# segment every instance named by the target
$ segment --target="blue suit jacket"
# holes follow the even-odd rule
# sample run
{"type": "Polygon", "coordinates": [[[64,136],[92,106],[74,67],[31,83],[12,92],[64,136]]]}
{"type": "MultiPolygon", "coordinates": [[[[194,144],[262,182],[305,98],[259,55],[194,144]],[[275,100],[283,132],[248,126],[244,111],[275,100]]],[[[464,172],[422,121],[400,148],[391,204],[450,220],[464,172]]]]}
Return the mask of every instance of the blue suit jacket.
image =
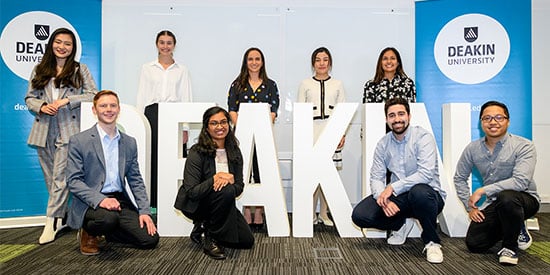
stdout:
{"type": "MultiPolygon", "coordinates": [[[[95,124],[92,128],[71,137],[69,143],[69,150],[66,171],[67,183],[70,191],[73,195],[72,205],[69,210],[68,221],[68,225],[73,228],[77,229],[82,226],[86,210],[90,207],[94,209],[98,208],[101,201],[107,197],[101,193],[106,178],[105,167],[105,161],[100,136],[95,124]]],[[[139,170],[137,147],[135,139],[123,133],[120,133],[119,148],[119,175],[123,183],[125,195],[133,202],[139,214],[150,214],[150,208],[145,186],[139,170]]]]}

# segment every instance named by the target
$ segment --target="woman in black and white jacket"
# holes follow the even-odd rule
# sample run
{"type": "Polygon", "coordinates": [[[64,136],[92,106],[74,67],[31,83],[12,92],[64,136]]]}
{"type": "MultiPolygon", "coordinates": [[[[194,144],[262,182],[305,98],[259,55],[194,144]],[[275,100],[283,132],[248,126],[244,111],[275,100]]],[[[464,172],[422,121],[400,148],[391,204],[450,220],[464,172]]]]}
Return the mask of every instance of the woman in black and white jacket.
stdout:
{"type": "MultiPolygon", "coordinates": [[[[303,80],[300,86],[298,96],[298,102],[306,103],[313,103],[314,137],[315,141],[319,137],[333,111],[336,104],[345,101],[345,94],[342,82],[332,78],[329,74],[332,68],[332,57],[329,50],[323,46],[314,51],[311,57],[311,65],[315,76],[303,80]]],[[[318,186],[314,194],[314,212],[313,223],[316,224],[320,222],[328,226],[333,226],[334,224],[328,216],[328,206],[321,190],[318,186]],[[318,216],[316,215],[317,201],[320,200],[320,211],[318,216]]],[[[342,165],[342,151],[345,141],[345,135],[341,140],[333,157],[336,168],[340,169],[342,165]]]]}

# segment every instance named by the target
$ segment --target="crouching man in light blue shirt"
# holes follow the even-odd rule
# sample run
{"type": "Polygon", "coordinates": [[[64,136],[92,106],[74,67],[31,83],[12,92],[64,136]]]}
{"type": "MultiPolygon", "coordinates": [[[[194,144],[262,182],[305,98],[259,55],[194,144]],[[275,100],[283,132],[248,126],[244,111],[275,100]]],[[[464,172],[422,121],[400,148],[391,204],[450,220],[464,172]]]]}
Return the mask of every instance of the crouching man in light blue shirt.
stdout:
{"type": "Polygon", "coordinates": [[[375,228],[383,230],[392,230],[387,240],[388,244],[395,245],[404,244],[408,235],[413,227],[414,221],[406,218],[417,218],[422,227],[421,237],[424,243],[428,262],[433,263],[441,263],[443,259],[443,254],[441,250],[441,241],[436,231],[438,214],[443,210],[446,193],[441,189],[439,176],[436,144],[433,136],[424,129],[417,126],[409,127],[410,117],[410,108],[408,102],[401,98],[394,98],[387,101],[385,105],[386,124],[392,129],[378,143],[374,154],[370,180],[372,195],[365,198],[354,208],[352,215],[353,223],[362,228],[375,228]],[[391,172],[391,183],[386,184],[386,176],[387,172],[391,172]]]}
{"type": "Polygon", "coordinates": [[[475,253],[484,253],[502,239],[502,247],[498,253],[500,263],[506,265],[516,265],[518,261],[518,248],[524,250],[531,245],[532,239],[525,226],[525,220],[536,214],[539,208],[539,199],[533,177],[536,161],[536,152],[534,144],[530,141],[524,138],[507,133],[510,120],[510,115],[505,104],[494,101],[488,101],[481,107],[480,116],[481,124],[485,137],[472,142],[465,148],[457,165],[454,181],[458,195],[466,208],[471,220],[466,237],[466,243],[469,250],[475,253]],[[482,178],[482,186],[471,195],[468,180],[473,168],[479,171],[482,178]],[[483,196],[487,196],[485,202],[479,207],[478,203],[483,196]]]}

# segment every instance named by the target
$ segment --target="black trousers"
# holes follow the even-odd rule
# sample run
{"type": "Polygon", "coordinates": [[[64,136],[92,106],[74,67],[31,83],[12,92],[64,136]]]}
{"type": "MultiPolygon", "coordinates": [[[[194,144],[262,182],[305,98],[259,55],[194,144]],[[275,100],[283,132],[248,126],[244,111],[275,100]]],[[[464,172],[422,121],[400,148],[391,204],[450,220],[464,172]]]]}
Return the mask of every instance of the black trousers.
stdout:
{"type": "Polygon", "coordinates": [[[201,199],[198,209],[193,213],[183,212],[186,216],[195,222],[193,223],[202,222],[206,230],[206,234],[208,234],[221,245],[232,248],[247,249],[252,247],[254,243],[254,238],[249,226],[241,213],[235,206],[235,189],[230,184],[219,191],[211,190],[208,195],[201,199]]]}
{"type": "Polygon", "coordinates": [[[133,204],[122,193],[118,193],[109,196],[117,199],[121,206],[121,211],[113,211],[99,207],[96,209],[90,208],[86,211],[84,219],[83,228],[92,236],[99,236],[104,235],[108,241],[131,244],[144,249],[150,249],[156,247],[159,241],[159,236],[157,232],[152,236],[148,234],[146,226],[141,229],[139,222],[139,215],[133,204]]]}
{"type": "Polygon", "coordinates": [[[155,103],[150,105],[146,106],[144,113],[149,122],[151,129],[151,154],[150,187],[151,196],[150,203],[150,207],[157,208],[158,186],[158,124],[158,105],[159,104],[155,103]]]}
{"type": "Polygon", "coordinates": [[[478,253],[483,253],[495,245],[498,241],[502,240],[502,247],[504,247],[517,252],[518,246],[517,240],[523,223],[527,219],[533,216],[538,212],[540,204],[536,198],[525,192],[521,192],[510,190],[501,191],[497,196],[497,199],[481,211],[485,216],[485,220],[479,223],[471,222],[468,229],[465,242],[468,248],[471,252],[478,253]]]}
{"type": "Polygon", "coordinates": [[[400,209],[399,213],[391,217],[387,217],[372,195],[365,198],[353,209],[352,215],[352,219],[355,224],[361,228],[376,228],[382,230],[399,230],[405,222],[406,218],[417,218],[422,227],[421,237],[425,245],[431,241],[435,243],[440,243],[440,239],[436,231],[437,225],[437,217],[444,207],[444,202],[440,194],[427,184],[416,184],[409,191],[396,196],[391,195],[390,201],[394,202],[400,209]]]}

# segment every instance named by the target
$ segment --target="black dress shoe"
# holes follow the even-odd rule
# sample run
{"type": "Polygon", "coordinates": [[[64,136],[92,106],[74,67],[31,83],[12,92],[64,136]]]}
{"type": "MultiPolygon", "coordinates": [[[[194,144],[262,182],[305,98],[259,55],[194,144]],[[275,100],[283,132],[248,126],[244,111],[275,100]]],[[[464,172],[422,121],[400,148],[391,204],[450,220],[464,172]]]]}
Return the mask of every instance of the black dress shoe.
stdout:
{"type": "Polygon", "coordinates": [[[213,259],[218,260],[222,260],[226,259],[226,256],[224,252],[224,248],[223,247],[218,245],[213,239],[207,236],[206,235],[205,242],[205,243],[203,247],[203,252],[207,255],[213,259]]]}
{"type": "Polygon", "coordinates": [[[195,223],[194,227],[191,233],[190,234],[190,238],[194,243],[198,245],[202,245],[202,235],[205,231],[205,229],[202,222],[198,222],[196,223],[195,223]]]}

